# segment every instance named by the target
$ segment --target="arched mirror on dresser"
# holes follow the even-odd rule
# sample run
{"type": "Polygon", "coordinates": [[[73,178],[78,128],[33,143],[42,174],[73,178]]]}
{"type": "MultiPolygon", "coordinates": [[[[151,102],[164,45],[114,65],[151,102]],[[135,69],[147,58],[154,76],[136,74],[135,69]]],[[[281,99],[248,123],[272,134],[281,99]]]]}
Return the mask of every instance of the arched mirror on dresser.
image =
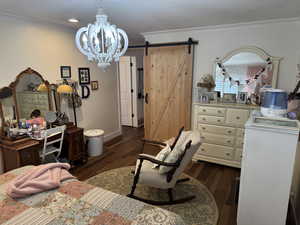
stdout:
{"type": "Polygon", "coordinates": [[[238,92],[248,92],[250,96],[250,94],[258,94],[260,88],[266,86],[276,88],[279,68],[279,65],[281,58],[272,56],[267,53],[262,49],[257,47],[251,46],[247,46],[232,51],[227,54],[222,58],[217,58],[213,65],[213,72],[216,84],[215,91],[220,91],[222,96],[225,93],[229,93],[238,94],[238,92]]]}

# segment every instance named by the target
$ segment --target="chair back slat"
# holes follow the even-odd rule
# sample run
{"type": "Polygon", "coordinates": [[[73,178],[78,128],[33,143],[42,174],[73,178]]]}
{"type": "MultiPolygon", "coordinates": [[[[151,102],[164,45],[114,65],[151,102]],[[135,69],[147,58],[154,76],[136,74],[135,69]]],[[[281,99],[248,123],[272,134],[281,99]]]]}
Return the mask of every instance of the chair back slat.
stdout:
{"type": "Polygon", "coordinates": [[[172,145],[170,146],[171,150],[172,151],[175,147],[181,135],[184,130],[184,125],[179,131],[179,132],[172,145]]]}

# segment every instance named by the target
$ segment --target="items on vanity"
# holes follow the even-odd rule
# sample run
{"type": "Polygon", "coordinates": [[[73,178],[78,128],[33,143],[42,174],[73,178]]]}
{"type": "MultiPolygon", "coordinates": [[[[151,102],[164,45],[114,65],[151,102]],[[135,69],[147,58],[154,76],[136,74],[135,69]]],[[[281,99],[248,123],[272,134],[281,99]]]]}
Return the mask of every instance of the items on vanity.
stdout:
{"type": "MultiPolygon", "coordinates": [[[[278,119],[274,119],[263,117],[253,115],[247,122],[245,128],[245,134],[244,149],[240,182],[240,192],[239,196],[237,225],[285,225],[289,201],[291,186],[294,172],[295,158],[297,150],[300,126],[298,120],[291,120],[284,118],[278,119]]],[[[294,198],[299,197],[299,193],[295,193],[300,189],[295,187],[294,198]]],[[[294,174],[294,178],[298,179],[299,174],[294,174]]]]}
{"type": "Polygon", "coordinates": [[[243,149],[244,127],[245,122],[248,120],[251,110],[258,108],[252,105],[236,104],[215,104],[193,103],[193,129],[199,130],[201,134],[203,143],[197,152],[194,156],[193,161],[201,160],[239,168],[241,165],[241,161],[243,149]]]}

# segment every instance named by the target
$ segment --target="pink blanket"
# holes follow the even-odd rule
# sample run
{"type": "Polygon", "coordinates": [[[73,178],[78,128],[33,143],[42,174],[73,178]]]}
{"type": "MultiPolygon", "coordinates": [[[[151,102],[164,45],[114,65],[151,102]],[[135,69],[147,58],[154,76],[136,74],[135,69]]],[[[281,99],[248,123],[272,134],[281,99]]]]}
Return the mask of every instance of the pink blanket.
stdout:
{"type": "Polygon", "coordinates": [[[25,197],[29,195],[37,193],[56,188],[60,186],[61,182],[67,179],[74,178],[67,170],[70,170],[70,165],[66,163],[50,163],[42,165],[35,167],[27,173],[19,176],[13,180],[9,183],[6,190],[8,195],[13,198],[18,198],[25,197]]]}

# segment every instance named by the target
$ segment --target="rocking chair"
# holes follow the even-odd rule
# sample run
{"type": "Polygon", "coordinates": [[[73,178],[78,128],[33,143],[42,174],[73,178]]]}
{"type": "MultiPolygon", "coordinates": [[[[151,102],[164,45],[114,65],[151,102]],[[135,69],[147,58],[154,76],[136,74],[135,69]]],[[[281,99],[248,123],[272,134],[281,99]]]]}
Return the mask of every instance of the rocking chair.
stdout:
{"type": "MultiPolygon", "coordinates": [[[[200,146],[201,145],[200,138],[200,133],[196,131],[181,132],[184,130],[181,129],[178,136],[171,147],[171,151],[182,149],[179,156],[175,163],[170,163],[158,160],[153,156],[146,154],[140,154],[137,161],[133,184],[131,191],[127,196],[144,202],[149,204],[156,205],[167,205],[183,203],[191,200],[195,198],[195,196],[190,196],[180,199],[174,199],[172,191],[176,184],[183,182],[189,181],[189,178],[179,179],[180,174],[184,171],[185,167],[191,162],[193,156],[200,146]],[[138,183],[161,189],[168,189],[169,201],[157,201],[145,199],[134,195],[135,190],[138,183]],[[171,167],[171,170],[165,173],[161,174],[158,168],[153,168],[153,163],[162,166],[171,167]]],[[[160,146],[165,146],[162,143],[154,141],[147,141],[144,143],[156,144],[160,146]]]]}

